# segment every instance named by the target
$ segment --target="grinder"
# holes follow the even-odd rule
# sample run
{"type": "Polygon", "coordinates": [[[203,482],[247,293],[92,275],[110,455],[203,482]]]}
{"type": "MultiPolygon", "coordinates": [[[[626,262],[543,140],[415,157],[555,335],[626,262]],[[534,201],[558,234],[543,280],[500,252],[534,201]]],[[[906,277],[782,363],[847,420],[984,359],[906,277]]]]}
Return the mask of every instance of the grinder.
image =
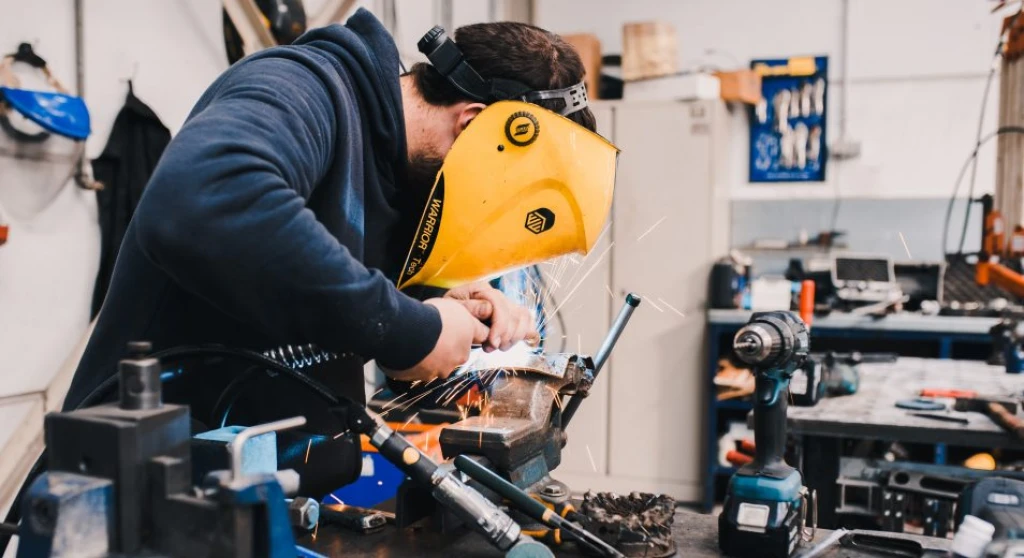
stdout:
{"type": "Polygon", "coordinates": [[[803,364],[809,354],[809,332],[803,321],[791,312],[756,312],[734,338],[734,349],[739,359],[752,366],[755,376],[754,422],[756,454],[753,462],[741,468],[730,481],[723,511],[719,517],[719,547],[730,556],[789,557],[799,544],[808,508],[813,505],[802,483],[801,473],[783,461],[786,437],[786,417],[789,382],[795,370],[803,364]]]}

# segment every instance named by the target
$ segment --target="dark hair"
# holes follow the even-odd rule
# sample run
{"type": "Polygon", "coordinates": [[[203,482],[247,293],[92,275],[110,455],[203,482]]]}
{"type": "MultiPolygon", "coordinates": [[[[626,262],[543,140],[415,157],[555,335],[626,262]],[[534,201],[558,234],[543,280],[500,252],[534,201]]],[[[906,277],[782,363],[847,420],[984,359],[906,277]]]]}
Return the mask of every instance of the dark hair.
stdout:
{"type": "MultiPolygon", "coordinates": [[[[584,76],[584,68],[581,60],[574,48],[557,35],[535,26],[514,22],[497,22],[470,25],[458,28],[455,32],[454,39],[466,60],[484,79],[501,78],[519,81],[536,91],[565,88],[581,82],[584,76]]],[[[448,106],[468,99],[429,64],[423,62],[414,64],[409,73],[413,76],[417,89],[427,102],[433,105],[448,106]]],[[[567,117],[592,131],[596,129],[595,117],[588,107],[567,117]]],[[[557,112],[563,108],[563,100],[544,100],[535,103],[557,112]]]]}

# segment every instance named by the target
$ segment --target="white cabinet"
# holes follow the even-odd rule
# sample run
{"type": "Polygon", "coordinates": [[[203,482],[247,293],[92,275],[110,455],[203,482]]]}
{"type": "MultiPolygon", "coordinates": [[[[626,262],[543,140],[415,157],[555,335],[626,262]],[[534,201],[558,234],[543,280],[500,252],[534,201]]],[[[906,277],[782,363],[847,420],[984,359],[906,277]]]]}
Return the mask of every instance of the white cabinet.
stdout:
{"type": "MultiPolygon", "coordinates": [[[[728,113],[723,103],[710,101],[683,103],[600,103],[595,111],[601,132],[621,148],[610,230],[580,268],[580,275],[588,271],[610,242],[615,244],[563,308],[566,315],[568,349],[593,353],[627,292],[636,292],[644,298],[590,396],[568,429],[569,442],[557,476],[577,490],[595,489],[622,492],[637,490],[665,492],[683,501],[699,501],[702,473],[704,425],[705,317],[707,282],[712,262],[729,250],[729,212],[727,152],[728,113]]],[[[575,286],[563,284],[555,293],[575,286]]]]}

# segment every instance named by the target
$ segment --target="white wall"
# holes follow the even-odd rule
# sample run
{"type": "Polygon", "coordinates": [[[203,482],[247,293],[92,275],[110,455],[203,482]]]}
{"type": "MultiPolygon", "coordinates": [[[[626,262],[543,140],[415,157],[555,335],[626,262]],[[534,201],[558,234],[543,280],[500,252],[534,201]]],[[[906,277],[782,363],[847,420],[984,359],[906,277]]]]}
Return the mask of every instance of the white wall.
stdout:
{"type": "MultiPolygon", "coordinates": [[[[746,117],[741,111],[734,112],[733,199],[833,198],[837,187],[843,197],[915,198],[948,196],[961,165],[973,149],[985,77],[990,66],[1003,14],[990,15],[991,2],[953,0],[850,0],[849,27],[850,63],[849,136],[862,142],[861,158],[829,166],[827,183],[767,185],[747,183],[749,141],[746,117]]],[[[706,64],[746,67],[752,58],[826,54],[830,56],[829,136],[834,140],[838,122],[842,2],[838,0],[639,0],[625,3],[614,0],[536,0],[536,24],[559,33],[593,32],[600,38],[604,53],[621,52],[622,23],[655,19],[672,23],[676,29],[682,70],[706,64]]],[[[977,177],[979,191],[993,191],[995,153],[994,142],[982,154],[977,177]]],[[[984,130],[996,128],[998,83],[993,84],[984,130]]]]}

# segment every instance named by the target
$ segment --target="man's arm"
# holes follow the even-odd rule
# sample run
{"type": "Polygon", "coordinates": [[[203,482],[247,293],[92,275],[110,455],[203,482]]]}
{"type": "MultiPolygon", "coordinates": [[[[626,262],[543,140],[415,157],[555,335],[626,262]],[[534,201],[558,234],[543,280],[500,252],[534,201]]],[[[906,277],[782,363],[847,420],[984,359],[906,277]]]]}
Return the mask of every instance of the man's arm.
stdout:
{"type": "MultiPolygon", "coordinates": [[[[442,329],[438,310],[401,294],[379,271],[366,269],[306,208],[306,201],[335,158],[362,159],[362,143],[348,133],[358,125],[337,114],[326,86],[313,70],[301,63],[278,57],[244,62],[222,81],[211,102],[187,123],[166,150],[137,209],[135,231],[144,253],[183,287],[228,314],[282,339],[314,342],[334,351],[353,351],[393,369],[410,368],[431,352],[442,329]]],[[[360,199],[349,206],[355,221],[363,218],[360,199]]]]}

